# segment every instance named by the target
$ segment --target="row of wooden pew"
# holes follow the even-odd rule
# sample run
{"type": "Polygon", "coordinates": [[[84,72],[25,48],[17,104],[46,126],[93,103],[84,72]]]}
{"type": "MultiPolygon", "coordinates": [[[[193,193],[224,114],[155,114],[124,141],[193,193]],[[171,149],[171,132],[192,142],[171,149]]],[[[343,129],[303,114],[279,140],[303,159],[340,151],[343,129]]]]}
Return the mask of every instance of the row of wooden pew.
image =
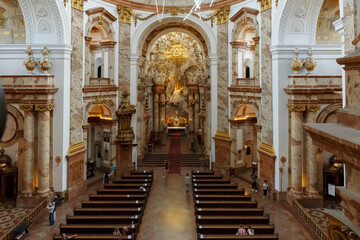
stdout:
{"type": "Polygon", "coordinates": [[[212,171],[192,171],[193,195],[198,239],[208,240],[213,239],[220,239],[224,240],[237,239],[244,239],[271,240],[278,239],[278,235],[274,233],[274,226],[269,224],[269,217],[264,215],[264,210],[257,207],[257,202],[251,200],[251,195],[245,195],[244,189],[238,189],[238,185],[233,183],[229,179],[225,179],[222,175],[216,174],[212,171]],[[249,225],[254,229],[255,235],[251,236],[247,235],[242,236],[236,235],[240,225],[247,229],[249,225]]]}
{"type": "MultiPolygon", "coordinates": [[[[130,175],[125,175],[118,179],[114,179],[111,183],[105,184],[103,188],[97,190],[97,194],[89,194],[89,200],[81,202],[81,208],[74,208],[74,216],[66,216],[66,225],[60,225],[60,234],[65,232],[67,236],[77,235],[73,239],[85,240],[124,239],[136,239],[136,238],[149,194],[152,186],[153,178],[153,171],[131,171],[130,175]],[[113,235],[114,229],[119,229],[122,236],[117,236],[113,235]],[[124,227],[128,228],[126,233],[124,227]]],[[[62,239],[60,235],[55,235],[52,239],[62,239]]]]}

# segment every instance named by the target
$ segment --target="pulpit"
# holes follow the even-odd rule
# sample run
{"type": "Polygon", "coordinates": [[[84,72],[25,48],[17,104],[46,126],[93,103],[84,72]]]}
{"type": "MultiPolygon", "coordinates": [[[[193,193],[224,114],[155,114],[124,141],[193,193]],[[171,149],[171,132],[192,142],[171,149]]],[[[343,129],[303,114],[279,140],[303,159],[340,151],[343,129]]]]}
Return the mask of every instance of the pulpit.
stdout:
{"type": "Polygon", "coordinates": [[[17,194],[17,185],[18,171],[17,169],[12,167],[11,164],[11,159],[8,155],[4,154],[4,149],[3,149],[1,150],[0,151],[0,184],[1,188],[0,195],[0,201],[3,201],[10,198],[16,198],[17,194]]]}

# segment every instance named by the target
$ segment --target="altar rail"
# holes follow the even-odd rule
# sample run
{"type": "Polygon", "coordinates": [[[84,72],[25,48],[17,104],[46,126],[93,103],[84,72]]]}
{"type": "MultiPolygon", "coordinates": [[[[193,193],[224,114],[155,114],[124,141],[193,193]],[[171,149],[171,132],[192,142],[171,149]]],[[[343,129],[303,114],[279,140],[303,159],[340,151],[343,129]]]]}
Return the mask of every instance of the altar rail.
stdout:
{"type": "Polygon", "coordinates": [[[44,199],[42,202],[24,217],[15,225],[6,232],[5,234],[0,240],[10,240],[14,239],[13,233],[16,228],[24,221],[31,223],[36,217],[42,213],[45,208],[46,210],[47,203],[47,199],[44,199]]]}
{"type": "Polygon", "coordinates": [[[318,225],[310,215],[305,209],[299,202],[299,201],[295,199],[292,203],[292,207],[298,212],[305,221],[316,233],[319,237],[320,239],[325,240],[330,240],[330,239],[327,235],[326,231],[324,231],[322,227],[318,225]]]}

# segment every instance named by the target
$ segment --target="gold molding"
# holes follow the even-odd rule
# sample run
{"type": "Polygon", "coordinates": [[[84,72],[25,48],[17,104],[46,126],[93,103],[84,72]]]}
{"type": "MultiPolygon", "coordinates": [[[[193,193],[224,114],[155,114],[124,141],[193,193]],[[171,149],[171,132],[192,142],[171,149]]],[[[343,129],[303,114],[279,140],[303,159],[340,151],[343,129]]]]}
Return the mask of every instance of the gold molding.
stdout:
{"type": "Polygon", "coordinates": [[[223,139],[227,140],[231,140],[229,133],[230,132],[221,131],[217,131],[214,137],[215,138],[223,139]]]}
{"type": "Polygon", "coordinates": [[[20,105],[19,108],[20,110],[26,112],[33,111],[34,110],[34,106],[32,105],[20,105]]]}
{"type": "Polygon", "coordinates": [[[83,143],[84,142],[80,142],[75,144],[69,145],[69,147],[67,153],[68,155],[74,153],[85,149],[85,147],[83,143]]]}
{"type": "Polygon", "coordinates": [[[119,5],[118,6],[117,10],[118,12],[118,16],[119,22],[131,24],[131,17],[134,16],[134,9],[126,7],[119,5]]]}
{"type": "MultiPolygon", "coordinates": [[[[86,0],[71,0],[71,7],[79,10],[82,11],[84,10],[84,1],[88,1],[86,0]]],[[[65,2],[64,3],[65,5],[65,2]]]]}
{"type": "Polygon", "coordinates": [[[51,111],[54,110],[55,106],[55,104],[48,104],[46,105],[35,105],[35,111],[43,112],[47,111],[51,111]]]}
{"type": "Polygon", "coordinates": [[[274,155],[275,155],[275,153],[274,146],[266,143],[265,142],[261,142],[260,146],[260,150],[261,150],[269,154],[274,155]]]}
{"type": "Polygon", "coordinates": [[[272,0],[257,0],[259,3],[260,1],[261,11],[264,11],[271,8],[272,6],[272,0]]]}
{"type": "Polygon", "coordinates": [[[64,6],[65,8],[69,0],[63,0],[64,6]]]}
{"type": "Polygon", "coordinates": [[[321,107],[320,105],[307,105],[307,107],[306,111],[311,112],[315,112],[320,111],[321,107]]]}
{"type": "Polygon", "coordinates": [[[301,112],[306,111],[306,105],[302,104],[287,104],[287,107],[290,112],[301,112]]]}

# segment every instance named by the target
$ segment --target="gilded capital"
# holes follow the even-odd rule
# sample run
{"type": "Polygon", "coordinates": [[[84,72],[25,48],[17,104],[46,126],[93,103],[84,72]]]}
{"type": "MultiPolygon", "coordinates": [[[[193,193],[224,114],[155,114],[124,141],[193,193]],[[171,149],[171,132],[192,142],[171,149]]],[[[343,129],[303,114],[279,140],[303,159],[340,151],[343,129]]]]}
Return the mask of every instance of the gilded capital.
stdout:
{"type": "Polygon", "coordinates": [[[302,104],[288,104],[287,106],[289,111],[292,112],[301,112],[306,111],[306,105],[302,104]]]}
{"type": "Polygon", "coordinates": [[[34,110],[34,106],[32,105],[21,105],[20,104],[19,109],[25,112],[32,111],[34,110]]]}
{"type": "Polygon", "coordinates": [[[35,105],[35,110],[41,112],[50,111],[54,110],[55,106],[54,104],[48,104],[44,105],[35,105]]]}
{"type": "Polygon", "coordinates": [[[320,110],[321,106],[319,105],[307,105],[307,109],[305,109],[309,112],[316,112],[320,110]]]}
{"type": "Polygon", "coordinates": [[[257,0],[259,3],[260,1],[261,11],[264,11],[271,8],[272,6],[272,0],[257,0]]]}
{"type": "Polygon", "coordinates": [[[71,4],[72,8],[79,9],[77,10],[83,11],[84,9],[84,1],[88,1],[86,0],[71,0],[71,4]]]}
{"type": "Polygon", "coordinates": [[[229,23],[229,16],[230,8],[229,6],[225,6],[213,10],[214,17],[215,15],[217,19],[217,24],[229,23]]]}
{"type": "Polygon", "coordinates": [[[131,24],[131,18],[134,14],[134,9],[133,9],[119,5],[118,6],[118,16],[119,22],[131,24]]]}

